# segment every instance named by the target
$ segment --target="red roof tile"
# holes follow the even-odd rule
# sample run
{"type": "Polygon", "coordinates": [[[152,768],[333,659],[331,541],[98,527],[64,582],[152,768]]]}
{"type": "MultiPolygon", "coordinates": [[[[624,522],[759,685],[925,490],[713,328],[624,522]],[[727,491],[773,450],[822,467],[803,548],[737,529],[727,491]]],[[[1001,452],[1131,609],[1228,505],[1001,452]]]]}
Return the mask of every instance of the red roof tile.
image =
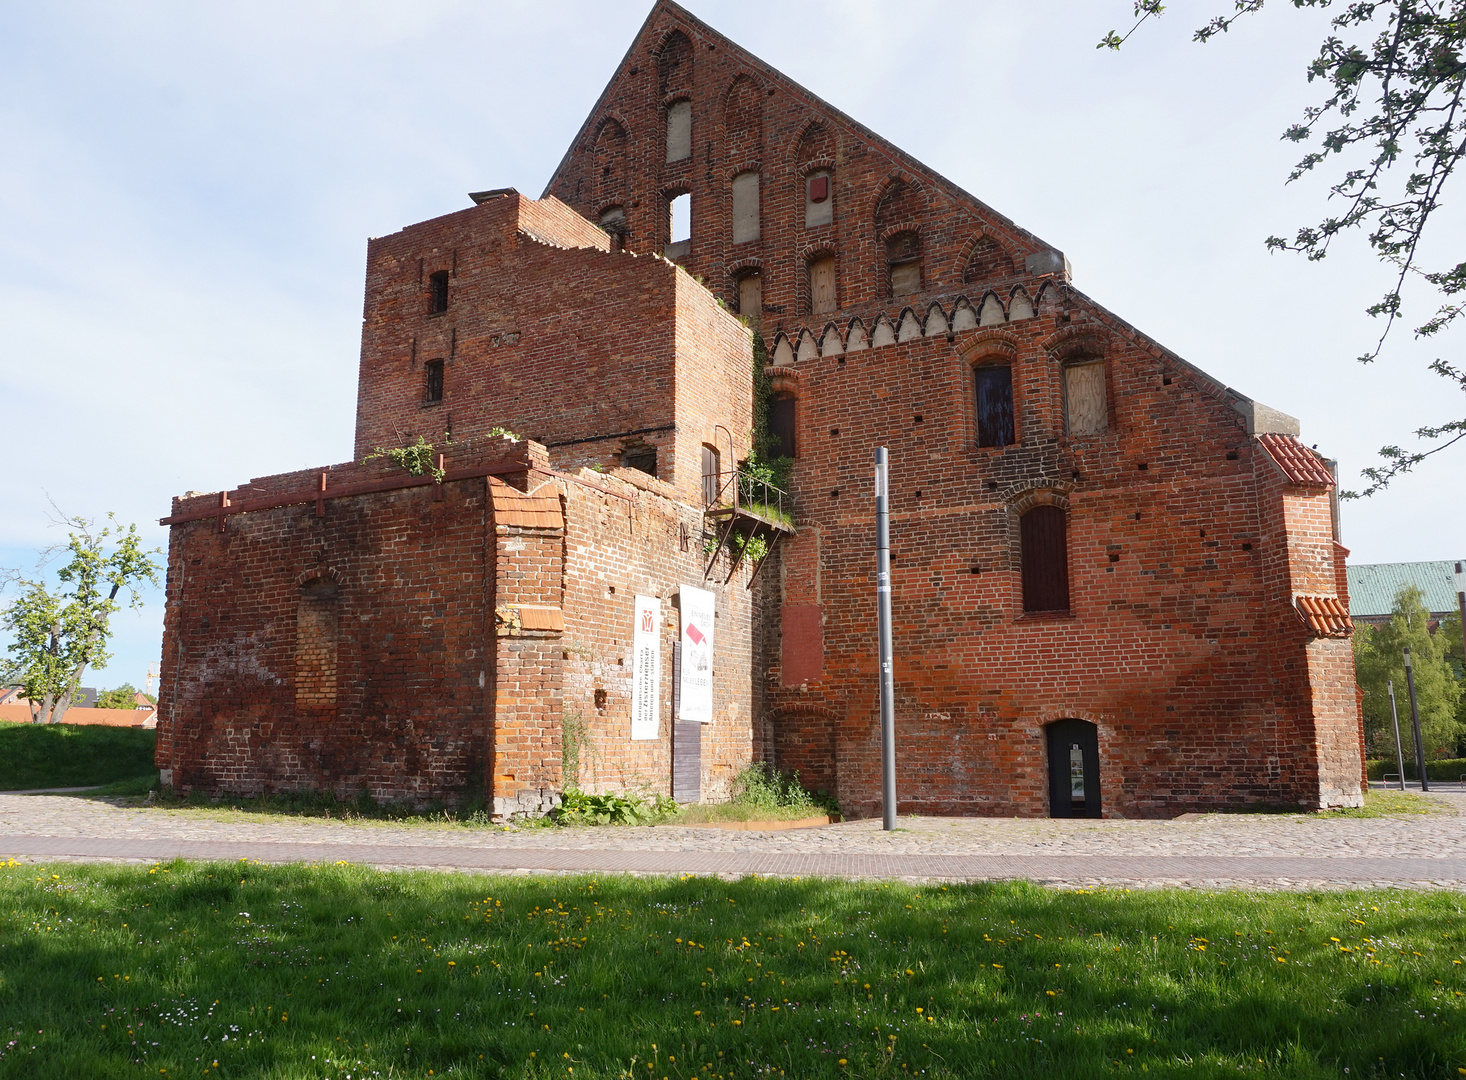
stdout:
{"type": "MultiPolygon", "coordinates": [[[[558,491],[551,486],[543,495],[535,493],[524,493],[490,477],[490,489],[496,525],[541,529],[563,529],[564,521],[558,491]]],[[[547,490],[543,484],[537,491],[547,490]]]]}
{"type": "Polygon", "coordinates": [[[1334,485],[1334,479],[1328,467],[1317,453],[1301,444],[1294,436],[1272,433],[1257,436],[1258,440],[1291,483],[1300,485],[1329,487],[1334,485]]]}
{"type": "Polygon", "coordinates": [[[521,618],[521,627],[525,630],[563,631],[565,627],[563,610],[558,606],[522,605],[510,605],[517,607],[521,618]]]}
{"type": "Polygon", "coordinates": [[[1352,633],[1354,625],[1346,609],[1336,597],[1299,596],[1296,601],[1298,610],[1311,632],[1317,636],[1346,637],[1352,633]]]}

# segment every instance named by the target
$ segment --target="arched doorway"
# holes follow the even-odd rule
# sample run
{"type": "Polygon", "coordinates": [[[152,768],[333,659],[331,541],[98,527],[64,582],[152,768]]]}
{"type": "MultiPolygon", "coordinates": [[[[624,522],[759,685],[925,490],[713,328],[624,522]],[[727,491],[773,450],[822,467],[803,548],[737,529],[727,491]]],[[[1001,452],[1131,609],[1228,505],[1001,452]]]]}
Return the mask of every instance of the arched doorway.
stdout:
{"type": "Polygon", "coordinates": [[[1101,804],[1097,728],[1093,723],[1077,719],[1062,719],[1049,724],[1046,729],[1049,767],[1050,817],[1101,817],[1101,804]]]}

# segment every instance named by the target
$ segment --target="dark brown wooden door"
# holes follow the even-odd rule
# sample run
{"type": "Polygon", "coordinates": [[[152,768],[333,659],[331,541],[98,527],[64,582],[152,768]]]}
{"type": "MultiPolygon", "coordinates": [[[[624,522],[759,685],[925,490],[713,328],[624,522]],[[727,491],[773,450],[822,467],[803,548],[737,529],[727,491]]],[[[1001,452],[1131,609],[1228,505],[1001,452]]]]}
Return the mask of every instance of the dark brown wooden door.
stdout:
{"type": "Polygon", "coordinates": [[[1078,719],[1064,719],[1052,723],[1046,727],[1050,786],[1050,816],[1057,817],[1101,817],[1101,800],[1097,738],[1097,729],[1094,724],[1078,719]]]}

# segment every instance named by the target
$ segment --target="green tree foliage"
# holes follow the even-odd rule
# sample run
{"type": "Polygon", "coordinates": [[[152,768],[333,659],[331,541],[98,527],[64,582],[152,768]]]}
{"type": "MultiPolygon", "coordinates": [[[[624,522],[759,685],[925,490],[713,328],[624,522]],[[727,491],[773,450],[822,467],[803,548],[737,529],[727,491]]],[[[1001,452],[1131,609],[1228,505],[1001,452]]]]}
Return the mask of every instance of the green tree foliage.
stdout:
{"type": "Polygon", "coordinates": [[[1427,758],[1452,757],[1463,730],[1458,712],[1462,695],[1462,687],[1445,655],[1446,643],[1442,634],[1431,635],[1428,628],[1429,615],[1419,590],[1409,586],[1397,595],[1390,623],[1382,628],[1358,627],[1354,636],[1356,675],[1364,696],[1366,742],[1373,756],[1393,758],[1394,748],[1388,684],[1392,681],[1399,711],[1401,739],[1407,759],[1413,756],[1414,746],[1403,660],[1404,647],[1410,646],[1423,739],[1427,758]]]}
{"type": "Polygon", "coordinates": [[[129,683],[124,683],[119,687],[101,692],[97,697],[96,707],[100,708],[121,709],[135,709],[137,689],[129,683]]]}
{"type": "MultiPolygon", "coordinates": [[[[1395,321],[1402,316],[1405,282],[1422,282],[1438,294],[1434,313],[1413,331],[1418,338],[1436,336],[1466,313],[1466,261],[1449,264],[1461,245],[1446,238],[1444,263],[1422,265],[1421,246],[1431,219],[1444,203],[1444,192],[1466,148],[1466,0],[1288,0],[1294,8],[1333,9],[1329,32],[1306,69],[1308,81],[1323,88],[1320,100],[1282,134],[1283,139],[1307,148],[1288,178],[1291,183],[1317,171],[1329,173],[1329,212],[1315,224],[1298,228],[1292,238],[1268,237],[1269,249],[1299,252],[1311,260],[1324,259],[1337,235],[1361,229],[1375,255],[1392,269],[1392,285],[1366,312],[1385,321],[1379,338],[1360,362],[1376,360],[1395,321]]],[[[1466,416],[1437,426],[1422,426],[1413,433],[1428,449],[1381,448],[1381,465],[1363,470],[1368,496],[1430,456],[1466,438],[1466,416]]],[[[1213,17],[1193,35],[1200,43],[1227,32],[1237,20],[1261,12],[1267,0],[1231,0],[1231,12],[1213,17]]],[[[1116,50],[1145,21],[1164,12],[1163,0],[1133,0],[1134,24],[1123,37],[1112,30],[1098,45],[1116,50]]],[[[1439,358],[1429,368],[1466,393],[1466,368],[1439,358]]]]}
{"type": "Polygon", "coordinates": [[[56,572],[58,589],[43,579],[11,575],[21,594],[0,615],[0,624],[13,635],[7,657],[0,661],[0,678],[22,686],[23,696],[30,700],[34,723],[60,723],[74,700],[88,666],[103,666],[109,658],[110,616],[122,606],[118,597],[126,591],[130,607],[142,607],[140,588],[145,583],[157,586],[159,568],[150,558],[158,551],[144,551],[135,525],[121,526],[110,513],[104,526],[83,518],[62,519],[71,530],[66,548],[71,560],[56,572]]]}

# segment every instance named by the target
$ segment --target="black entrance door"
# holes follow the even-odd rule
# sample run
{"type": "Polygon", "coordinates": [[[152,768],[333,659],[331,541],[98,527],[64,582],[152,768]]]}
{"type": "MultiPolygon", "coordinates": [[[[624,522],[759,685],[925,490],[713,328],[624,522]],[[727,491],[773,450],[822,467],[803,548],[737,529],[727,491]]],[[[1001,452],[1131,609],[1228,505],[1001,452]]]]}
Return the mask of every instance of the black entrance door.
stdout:
{"type": "Polygon", "coordinates": [[[1051,817],[1101,817],[1097,729],[1094,724],[1079,719],[1063,719],[1050,724],[1047,729],[1051,817]]]}

